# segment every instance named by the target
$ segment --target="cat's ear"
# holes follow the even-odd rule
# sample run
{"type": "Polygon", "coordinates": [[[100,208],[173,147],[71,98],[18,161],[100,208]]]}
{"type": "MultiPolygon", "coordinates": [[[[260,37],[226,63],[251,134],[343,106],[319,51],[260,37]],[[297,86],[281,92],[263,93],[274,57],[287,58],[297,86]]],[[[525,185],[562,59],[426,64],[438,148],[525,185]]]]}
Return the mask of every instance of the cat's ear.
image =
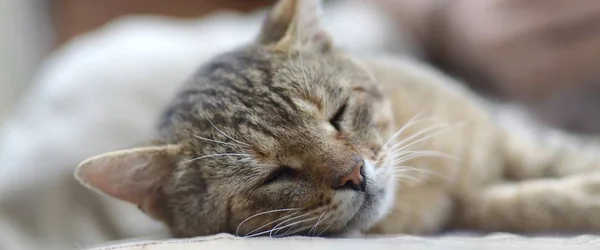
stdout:
{"type": "Polygon", "coordinates": [[[275,45],[278,49],[286,50],[296,46],[307,46],[313,49],[324,51],[331,48],[332,42],[330,37],[321,26],[320,19],[322,0],[279,0],[269,13],[263,24],[259,37],[258,43],[265,45],[275,45]]]}
{"type": "Polygon", "coordinates": [[[77,167],[75,175],[78,180],[88,187],[124,201],[132,203],[136,205],[145,212],[156,219],[164,220],[164,212],[161,205],[162,193],[162,188],[166,180],[172,173],[177,163],[177,156],[180,151],[180,147],[175,145],[146,147],[120,151],[104,154],[90,158],[84,161],[77,167]]]}

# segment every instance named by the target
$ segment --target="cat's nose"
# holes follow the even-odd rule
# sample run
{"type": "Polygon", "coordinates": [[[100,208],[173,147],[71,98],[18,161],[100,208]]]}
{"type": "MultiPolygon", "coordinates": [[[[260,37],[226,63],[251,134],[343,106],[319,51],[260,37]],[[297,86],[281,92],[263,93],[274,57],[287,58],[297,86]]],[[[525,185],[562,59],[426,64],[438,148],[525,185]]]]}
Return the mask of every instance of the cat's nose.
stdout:
{"type": "Polygon", "coordinates": [[[366,189],[366,180],[364,177],[363,170],[364,160],[360,160],[354,167],[350,173],[339,178],[339,180],[333,186],[334,189],[352,189],[356,191],[360,191],[364,192],[366,189]]]}

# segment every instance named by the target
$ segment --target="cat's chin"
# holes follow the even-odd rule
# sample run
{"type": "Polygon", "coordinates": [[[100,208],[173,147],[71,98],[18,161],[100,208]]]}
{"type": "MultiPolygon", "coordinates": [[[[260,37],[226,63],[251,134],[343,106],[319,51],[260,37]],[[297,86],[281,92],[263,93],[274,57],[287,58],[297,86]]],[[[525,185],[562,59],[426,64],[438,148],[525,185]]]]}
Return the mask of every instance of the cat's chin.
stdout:
{"type": "MultiPolygon", "coordinates": [[[[390,175],[379,173],[377,174],[373,164],[367,162],[365,165],[368,178],[370,176],[374,185],[369,186],[366,191],[358,210],[346,224],[346,232],[363,231],[367,230],[383,219],[390,210],[392,206],[394,197],[394,191],[395,189],[393,179],[389,177],[390,175]],[[379,179],[374,179],[379,177],[379,179]]],[[[386,171],[382,169],[379,171],[386,171]]]]}
{"type": "Polygon", "coordinates": [[[375,197],[376,195],[371,193],[367,193],[364,197],[364,199],[359,209],[350,220],[346,223],[345,227],[348,232],[365,230],[365,229],[369,228],[378,222],[384,216],[380,214],[379,207],[381,202],[377,201],[381,198],[375,197]]]}

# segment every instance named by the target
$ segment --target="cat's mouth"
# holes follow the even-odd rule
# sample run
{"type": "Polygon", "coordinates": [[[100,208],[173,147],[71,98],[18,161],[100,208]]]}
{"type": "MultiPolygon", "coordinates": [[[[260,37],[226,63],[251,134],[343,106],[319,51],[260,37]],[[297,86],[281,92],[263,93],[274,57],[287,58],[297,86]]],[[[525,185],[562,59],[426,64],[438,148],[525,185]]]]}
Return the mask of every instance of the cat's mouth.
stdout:
{"type": "Polygon", "coordinates": [[[367,173],[372,172],[366,175],[367,183],[371,183],[371,185],[367,185],[365,192],[360,195],[356,195],[357,199],[355,207],[358,207],[355,212],[345,224],[344,228],[348,231],[366,230],[382,219],[389,209],[389,204],[391,204],[391,199],[394,199],[390,195],[392,187],[387,186],[386,181],[379,180],[375,180],[379,175],[374,174],[374,169],[371,163],[371,166],[367,167],[367,173]]]}
{"type": "Polygon", "coordinates": [[[358,204],[358,208],[354,214],[346,223],[344,227],[349,231],[359,230],[367,228],[371,226],[378,220],[377,209],[376,207],[379,205],[377,201],[377,194],[372,191],[369,191],[364,193],[362,196],[361,202],[358,204]]]}

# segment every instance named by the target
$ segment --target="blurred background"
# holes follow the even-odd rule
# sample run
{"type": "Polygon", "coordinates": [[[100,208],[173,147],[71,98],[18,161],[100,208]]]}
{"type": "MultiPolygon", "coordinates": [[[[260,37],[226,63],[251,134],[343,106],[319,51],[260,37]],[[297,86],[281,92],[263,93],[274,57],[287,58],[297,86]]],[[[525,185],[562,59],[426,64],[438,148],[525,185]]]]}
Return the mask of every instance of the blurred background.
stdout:
{"type": "Polygon", "coordinates": [[[236,10],[246,12],[271,4],[272,0],[227,0],[223,1],[213,0],[117,0],[0,0],[0,90],[0,122],[14,106],[16,101],[31,82],[34,75],[42,60],[54,50],[78,35],[92,31],[112,20],[123,16],[141,14],[147,15],[152,14],[184,18],[197,18],[221,10],[236,10]]]}
{"type": "MultiPolygon", "coordinates": [[[[536,0],[493,0],[482,3],[472,0],[362,0],[376,5],[395,20],[396,28],[405,29],[404,40],[409,36],[416,41],[416,47],[429,62],[459,78],[477,90],[493,96],[522,102],[544,121],[563,128],[587,132],[600,132],[600,117],[592,114],[600,103],[597,97],[600,93],[597,81],[600,62],[599,2],[594,0],[561,1],[557,0],[544,1],[536,0]]],[[[160,15],[179,18],[198,18],[223,10],[233,10],[247,13],[270,5],[274,0],[125,0],[1,0],[0,31],[0,121],[5,118],[25,89],[29,86],[42,59],[74,37],[94,30],[112,20],[131,15],[160,15]]]]}
{"type": "MultiPolygon", "coordinates": [[[[253,39],[260,25],[265,10],[274,0],[0,0],[0,249],[79,249],[109,241],[152,235],[164,235],[164,229],[130,206],[98,195],[85,189],[73,179],[72,172],[78,162],[90,156],[139,144],[152,136],[156,117],[179,85],[200,64],[220,52],[236,47],[253,39]]],[[[339,46],[360,54],[383,54],[420,60],[449,74],[488,98],[516,104],[546,124],[575,132],[600,134],[600,0],[328,0],[323,22],[339,46]]]]}

